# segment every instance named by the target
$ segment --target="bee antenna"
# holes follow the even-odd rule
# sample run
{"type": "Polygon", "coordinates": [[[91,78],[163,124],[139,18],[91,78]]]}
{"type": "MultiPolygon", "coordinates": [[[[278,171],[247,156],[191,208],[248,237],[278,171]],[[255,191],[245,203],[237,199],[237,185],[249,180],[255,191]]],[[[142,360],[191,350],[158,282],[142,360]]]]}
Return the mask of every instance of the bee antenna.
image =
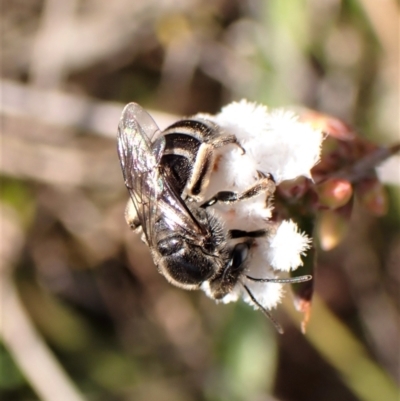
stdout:
{"type": "Polygon", "coordinates": [[[252,301],[262,312],[273,324],[279,334],[283,334],[284,332],[283,328],[282,327],[274,318],[269,311],[268,311],[259,303],[250,290],[244,283],[241,283],[244,288],[250,297],[252,301]]]}
{"type": "Polygon", "coordinates": [[[259,282],[279,283],[283,284],[290,283],[299,283],[312,280],[312,276],[310,275],[305,275],[296,277],[286,278],[256,278],[246,275],[246,278],[252,281],[259,282]]]}

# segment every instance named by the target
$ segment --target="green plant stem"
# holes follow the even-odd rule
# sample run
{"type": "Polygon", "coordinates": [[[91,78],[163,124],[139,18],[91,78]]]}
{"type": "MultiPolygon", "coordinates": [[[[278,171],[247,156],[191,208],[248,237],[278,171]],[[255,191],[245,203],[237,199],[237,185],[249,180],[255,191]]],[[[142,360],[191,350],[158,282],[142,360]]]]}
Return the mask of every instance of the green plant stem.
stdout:
{"type": "MultiPolygon", "coordinates": [[[[369,357],[366,349],[355,337],[329,309],[319,297],[313,297],[312,316],[306,332],[306,336],[309,341],[319,352],[340,374],[342,378],[351,391],[362,401],[377,401],[381,400],[390,401],[398,401],[400,397],[400,390],[392,379],[369,357]]],[[[302,315],[295,311],[289,300],[285,301],[285,308],[293,320],[300,326],[302,315]]]]}

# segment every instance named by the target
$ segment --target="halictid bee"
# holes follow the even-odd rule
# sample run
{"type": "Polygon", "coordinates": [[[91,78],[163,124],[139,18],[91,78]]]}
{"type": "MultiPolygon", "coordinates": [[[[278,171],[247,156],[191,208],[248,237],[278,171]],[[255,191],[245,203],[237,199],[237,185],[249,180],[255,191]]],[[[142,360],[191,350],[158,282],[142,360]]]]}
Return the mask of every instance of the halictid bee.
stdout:
{"type": "Polygon", "coordinates": [[[309,280],[312,276],[304,276],[286,279],[255,278],[245,275],[246,260],[255,238],[266,235],[266,230],[249,231],[224,229],[222,223],[207,209],[218,202],[233,203],[265,192],[268,198],[275,190],[274,181],[270,177],[260,173],[258,182],[243,193],[221,191],[202,203],[197,202],[200,195],[206,187],[213,168],[215,149],[229,145],[241,147],[235,136],[224,133],[216,124],[205,119],[190,119],[179,121],[161,132],[150,115],[137,104],[131,103],[124,108],[118,129],[118,152],[125,183],[130,195],[125,217],[132,229],[142,229],[144,242],[149,246],[155,264],[158,270],[171,284],[187,290],[199,289],[204,283],[208,282],[212,298],[218,300],[230,293],[236,284],[240,283],[258,308],[272,320],[279,332],[283,332],[280,325],[274,321],[270,314],[255,298],[249,289],[240,279],[244,276],[253,281],[289,283],[309,280]]]}

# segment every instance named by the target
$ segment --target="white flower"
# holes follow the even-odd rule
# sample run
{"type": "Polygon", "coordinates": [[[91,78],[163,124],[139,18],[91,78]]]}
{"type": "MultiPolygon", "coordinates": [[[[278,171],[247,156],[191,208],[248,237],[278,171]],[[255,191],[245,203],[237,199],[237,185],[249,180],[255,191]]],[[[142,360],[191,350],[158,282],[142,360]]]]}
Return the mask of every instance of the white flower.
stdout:
{"type": "MultiPolygon", "coordinates": [[[[290,111],[280,110],[269,110],[264,106],[242,100],[226,106],[217,116],[203,115],[195,116],[215,121],[226,133],[234,134],[245,150],[244,155],[239,147],[231,145],[219,149],[209,185],[204,196],[205,200],[211,197],[217,192],[223,190],[241,192],[249,188],[259,180],[259,173],[271,174],[276,184],[301,176],[311,177],[310,170],[319,160],[323,134],[307,125],[298,121],[298,116],[290,111]]],[[[217,204],[211,207],[218,218],[223,222],[226,229],[239,229],[249,231],[265,228],[270,235],[256,239],[247,262],[247,268],[244,275],[231,292],[221,300],[225,303],[235,301],[240,298],[256,307],[244,286],[248,288],[260,304],[267,309],[275,307],[280,301],[283,294],[283,284],[277,283],[252,281],[246,277],[261,278],[276,278],[276,272],[294,270],[302,264],[301,257],[309,247],[311,240],[304,234],[299,232],[297,225],[291,220],[275,223],[271,223],[272,206],[266,204],[265,193],[233,204],[217,204]]],[[[209,295],[209,285],[204,284],[202,288],[209,295]]]]}
{"type": "Polygon", "coordinates": [[[304,234],[299,232],[296,224],[290,220],[286,220],[281,223],[274,236],[269,240],[269,247],[266,251],[266,256],[270,264],[275,270],[288,271],[297,269],[302,264],[301,255],[304,255],[306,250],[310,248],[311,239],[304,234]]]}
{"type": "Polygon", "coordinates": [[[272,174],[277,185],[284,180],[290,180],[302,175],[311,178],[310,169],[318,162],[323,138],[322,132],[298,121],[298,117],[295,113],[281,109],[269,111],[266,107],[242,100],[231,104],[223,108],[220,114],[216,116],[214,120],[225,129],[235,134],[238,139],[246,150],[246,154],[258,170],[272,174]]]}

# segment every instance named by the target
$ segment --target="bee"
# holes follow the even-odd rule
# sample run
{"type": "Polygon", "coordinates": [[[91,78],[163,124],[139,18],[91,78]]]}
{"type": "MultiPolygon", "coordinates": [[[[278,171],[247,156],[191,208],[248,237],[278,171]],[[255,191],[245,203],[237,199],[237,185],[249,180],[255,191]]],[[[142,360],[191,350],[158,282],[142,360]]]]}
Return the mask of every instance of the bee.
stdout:
{"type": "Polygon", "coordinates": [[[217,202],[232,203],[255,196],[263,192],[269,197],[276,189],[272,178],[261,173],[257,183],[242,193],[222,191],[202,203],[198,202],[209,181],[215,158],[215,150],[224,146],[235,145],[244,151],[234,135],[226,134],[214,123],[205,119],[189,119],[179,121],[161,132],[151,116],[137,104],[129,103],[123,110],[118,129],[118,153],[125,183],[130,196],[126,212],[126,220],[133,230],[141,229],[143,241],[148,245],[154,262],[159,272],[173,285],[188,290],[199,289],[204,283],[208,284],[212,298],[219,300],[228,295],[239,282],[254,303],[274,324],[278,331],[283,332],[281,328],[271,315],[256,299],[242,280],[244,276],[251,280],[262,282],[297,282],[309,280],[312,276],[303,276],[289,279],[253,278],[245,274],[247,258],[255,238],[266,236],[266,230],[245,231],[241,230],[226,230],[220,220],[208,209],[217,202]]]}

